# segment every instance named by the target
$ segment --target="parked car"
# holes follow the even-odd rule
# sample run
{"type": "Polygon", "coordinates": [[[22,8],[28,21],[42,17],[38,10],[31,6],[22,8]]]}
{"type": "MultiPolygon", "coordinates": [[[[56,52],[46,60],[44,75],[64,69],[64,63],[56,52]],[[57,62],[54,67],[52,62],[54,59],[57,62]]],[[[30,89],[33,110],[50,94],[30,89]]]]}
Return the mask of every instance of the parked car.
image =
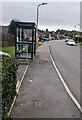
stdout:
{"type": "Polygon", "coordinates": [[[39,39],[39,41],[48,41],[49,39],[43,36],[40,36],[39,39]]]}
{"type": "Polygon", "coordinates": [[[76,45],[74,40],[72,39],[70,39],[67,43],[67,45],[71,45],[75,46],[76,45]]]}

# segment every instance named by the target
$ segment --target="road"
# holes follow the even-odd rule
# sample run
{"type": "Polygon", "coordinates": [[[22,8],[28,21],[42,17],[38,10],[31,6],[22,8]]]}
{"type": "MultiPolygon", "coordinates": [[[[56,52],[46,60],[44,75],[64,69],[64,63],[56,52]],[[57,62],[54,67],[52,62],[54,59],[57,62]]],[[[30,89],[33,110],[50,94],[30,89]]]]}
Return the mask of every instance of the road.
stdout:
{"type": "Polygon", "coordinates": [[[50,47],[51,51],[51,53],[56,64],[66,83],[73,94],[80,103],[80,47],[78,46],[69,46],[65,43],[64,39],[63,41],[61,40],[57,41],[55,41],[51,43],[50,47]]]}

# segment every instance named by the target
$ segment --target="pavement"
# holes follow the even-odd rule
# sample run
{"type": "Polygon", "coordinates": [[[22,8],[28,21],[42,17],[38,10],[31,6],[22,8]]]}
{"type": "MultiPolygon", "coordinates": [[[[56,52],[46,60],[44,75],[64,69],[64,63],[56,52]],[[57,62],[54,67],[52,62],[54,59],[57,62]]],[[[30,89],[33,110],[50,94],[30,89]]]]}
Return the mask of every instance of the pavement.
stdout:
{"type": "Polygon", "coordinates": [[[80,116],[79,110],[77,108],[71,99],[66,92],[55,70],[52,64],[50,57],[49,46],[50,42],[46,42],[48,43],[45,43],[37,50],[36,55],[33,61],[30,61],[29,64],[28,71],[27,71],[22,84],[17,98],[11,113],[11,117],[14,118],[79,118],[80,116]]]}

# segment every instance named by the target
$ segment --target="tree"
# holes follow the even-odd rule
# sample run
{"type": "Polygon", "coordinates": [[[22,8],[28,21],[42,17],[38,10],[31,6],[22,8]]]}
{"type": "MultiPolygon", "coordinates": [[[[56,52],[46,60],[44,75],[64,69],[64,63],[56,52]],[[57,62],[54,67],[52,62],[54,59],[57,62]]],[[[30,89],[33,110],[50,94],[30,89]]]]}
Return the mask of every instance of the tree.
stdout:
{"type": "Polygon", "coordinates": [[[8,33],[15,35],[15,22],[19,22],[21,20],[16,19],[15,20],[11,20],[11,21],[8,28],[8,33]]]}
{"type": "Polygon", "coordinates": [[[15,22],[16,21],[12,20],[11,21],[8,28],[8,33],[15,35],[15,22]]]}

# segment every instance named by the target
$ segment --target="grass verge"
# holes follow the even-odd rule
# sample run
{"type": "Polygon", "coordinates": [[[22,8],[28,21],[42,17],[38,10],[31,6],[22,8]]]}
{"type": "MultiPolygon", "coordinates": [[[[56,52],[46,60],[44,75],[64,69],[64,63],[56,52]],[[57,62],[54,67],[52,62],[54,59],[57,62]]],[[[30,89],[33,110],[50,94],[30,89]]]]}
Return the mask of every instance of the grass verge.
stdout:
{"type": "Polygon", "coordinates": [[[78,42],[77,44],[81,46],[82,46],[82,42],[78,42]]]}
{"type": "MultiPolygon", "coordinates": [[[[7,47],[0,47],[0,51],[2,51],[8,53],[10,55],[12,56],[10,57],[14,57],[15,55],[15,46],[9,46],[7,47]]],[[[37,49],[43,44],[39,43],[36,45],[36,49],[37,49]]],[[[28,50],[28,48],[25,44],[24,48],[25,48],[24,52],[27,52],[28,50]]],[[[20,63],[21,63],[21,62],[20,61],[20,63]]]]}
{"type": "MultiPolygon", "coordinates": [[[[15,54],[15,47],[13,46],[9,46],[7,47],[3,47],[1,48],[0,46],[0,51],[6,52],[12,56],[16,55],[15,54]]],[[[37,48],[41,46],[43,44],[39,43],[37,44],[37,48]]],[[[26,52],[27,50],[27,46],[24,46],[25,50],[26,52]]]]}
{"type": "Polygon", "coordinates": [[[13,58],[15,54],[15,47],[13,46],[7,46],[9,47],[4,47],[0,48],[0,51],[6,52],[12,56],[13,58]]]}

